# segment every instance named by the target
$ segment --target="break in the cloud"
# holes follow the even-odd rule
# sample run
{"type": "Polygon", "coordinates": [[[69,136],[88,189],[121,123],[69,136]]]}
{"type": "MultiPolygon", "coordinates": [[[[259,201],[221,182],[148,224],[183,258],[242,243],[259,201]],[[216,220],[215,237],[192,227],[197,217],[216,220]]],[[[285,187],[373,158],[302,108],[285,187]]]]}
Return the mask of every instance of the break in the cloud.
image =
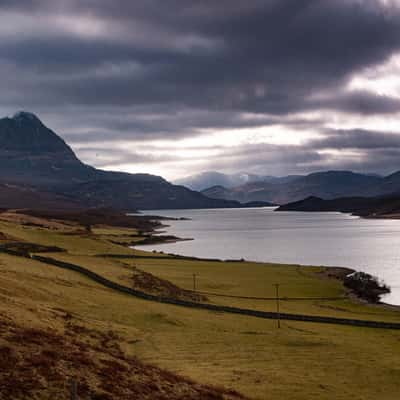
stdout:
{"type": "Polygon", "coordinates": [[[400,168],[400,7],[398,1],[362,0],[251,0],[190,1],[184,0],[134,2],[95,0],[20,0],[0,2],[0,73],[2,77],[0,96],[0,110],[5,115],[22,108],[33,111],[69,142],[83,160],[103,168],[155,173],[173,178],[209,169],[231,172],[241,170],[265,174],[299,173],[326,168],[349,168],[361,171],[389,172],[400,168]]]}

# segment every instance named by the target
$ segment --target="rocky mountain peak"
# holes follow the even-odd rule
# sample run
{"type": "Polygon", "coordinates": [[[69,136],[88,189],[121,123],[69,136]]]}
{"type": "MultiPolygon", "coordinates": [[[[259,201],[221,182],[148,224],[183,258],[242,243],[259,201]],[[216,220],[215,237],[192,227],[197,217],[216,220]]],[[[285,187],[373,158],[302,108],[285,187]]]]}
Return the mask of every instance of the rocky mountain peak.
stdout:
{"type": "Polygon", "coordinates": [[[36,115],[25,111],[20,111],[10,117],[0,119],[0,151],[14,151],[26,153],[28,155],[32,155],[52,153],[64,154],[64,156],[75,157],[69,146],[55,133],[44,125],[36,115]]]}
{"type": "Polygon", "coordinates": [[[26,111],[18,111],[10,118],[19,123],[39,123],[42,125],[43,125],[39,118],[34,114],[26,111]]]}
{"type": "Polygon", "coordinates": [[[29,112],[21,111],[12,116],[0,119],[0,181],[29,183],[30,184],[39,183],[60,182],[75,180],[84,180],[90,178],[93,174],[93,169],[88,167],[81,163],[72,150],[55,132],[45,126],[37,116],[29,112]]]}

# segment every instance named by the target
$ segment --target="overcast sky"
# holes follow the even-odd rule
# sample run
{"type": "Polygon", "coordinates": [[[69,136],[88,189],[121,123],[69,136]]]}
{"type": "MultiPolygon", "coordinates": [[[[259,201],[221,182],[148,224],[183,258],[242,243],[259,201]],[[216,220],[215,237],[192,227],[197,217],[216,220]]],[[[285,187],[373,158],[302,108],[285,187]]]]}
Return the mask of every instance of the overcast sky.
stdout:
{"type": "Polygon", "coordinates": [[[93,0],[0,0],[0,113],[5,116],[22,109],[35,113],[70,144],[84,162],[107,169],[154,173],[172,179],[202,171],[245,172],[280,175],[330,169],[352,169],[358,171],[388,173],[400,169],[400,0],[388,0],[93,0]]]}

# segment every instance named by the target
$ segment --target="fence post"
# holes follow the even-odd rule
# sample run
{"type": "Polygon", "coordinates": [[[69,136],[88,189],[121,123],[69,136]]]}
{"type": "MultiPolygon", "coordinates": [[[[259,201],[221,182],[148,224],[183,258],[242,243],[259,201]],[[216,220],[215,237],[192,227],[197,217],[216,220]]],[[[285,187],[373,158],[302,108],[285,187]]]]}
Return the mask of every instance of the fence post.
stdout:
{"type": "Polygon", "coordinates": [[[279,292],[279,288],[280,284],[276,283],[278,284],[274,284],[276,291],[276,306],[277,318],[278,328],[282,327],[281,326],[280,321],[280,315],[279,292]]]}
{"type": "Polygon", "coordinates": [[[77,383],[76,379],[72,378],[70,382],[70,400],[78,400],[78,396],[77,383]]]}
{"type": "Polygon", "coordinates": [[[195,273],[193,273],[193,291],[196,291],[196,280],[197,274],[195,273]]]}

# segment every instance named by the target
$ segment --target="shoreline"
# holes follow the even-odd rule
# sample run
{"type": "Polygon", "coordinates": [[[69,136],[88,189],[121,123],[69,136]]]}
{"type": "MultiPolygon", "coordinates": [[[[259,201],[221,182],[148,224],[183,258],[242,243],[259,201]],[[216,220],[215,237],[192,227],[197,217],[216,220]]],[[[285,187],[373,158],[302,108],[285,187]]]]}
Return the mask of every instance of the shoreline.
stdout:
{"type": "MultiPolygon", "coordinates": [[[[348,272],[340,277],[335,277],[332,279],[339,279],[347,290],[346,295],[349,299],[355,300],[359,303],[366,304],[393,310],[400,311],[400,304],[393,304],[384,302],[380,298],[378,302],[369,301],[364,297],[359,295],[352,289],[345,286],[345,278],[349,275],[360,272],[375,278],[376,278],[379,283],[379,278],[369,274],[348,267],[340,266],[318,265],[321,267],[338,271],[338,270],[348,272]]],[[[261,261],[249,260],[244,258],[234,259],[211,258],[207,258],[177,254],[173,253],[167,253],[162,251],[152,250],[153,253],[164,254],[173,258],[190,260],[194,261],[215,262],[244,262],[261,264],[288,265],[293,265],[301,267],[317,267],[316,265],[296,264],[297,263],[286,264],[282,262],[261,261]]],[[[156,228],[148,235],[153,238],[148,243],[139,243],[129,246],[133,250],[141,246],[159,245],[166,244],[177,243],[185,241],[194,241],[194,238],[180,238],[173,235],[157,236],[158,229],[156,228]]],[[[349,213],[338,211],[332,211],[330,212],[345,214],[359,218],[384,219],[390,219],[388,218],[383,218],[365,217],[349,213]]],[[[178,218],[160,217],[164,220],[180,221],[191,220],[190,218],[178,218]]],[[[379,293],[379,298],[385,297],[385,292],[379,293]]],[[[167,228],[171,225],[162,224],[162,228],[167,228]]],[[[386,283],[385,283],[379,288],[386,287],[386,283]]],[[[159,231],[159,233],[164,233],[168,231],[159,231]]],[[[391,292],[390,285],[388,294],[391,292]]],[[[156,215],[153,219],[157,221],[156,215]]],[[[147,250],[141,249],[144,251],[149,251],[147,250]]]]}
{"type": "MultiPolygon", "coordinates": [[[[355,291],[348,287],[346,287],[344,283],[347,276],[358,272],[362,272],[348,267],[338,266],[317,265],[295,264],[288,264],[276,262],[264,261],[257,261],[245,259],[244,258],[238,259],[205,258],[203,257],[189,256],[180,254],[163,252],[161,251],[153,250],[149,253],[163,254],[169,258],[183,260],[205,262],[228,263],[247,263],[264,265],[265,264],[272,264],[281,267],[288,266],[294,266],[302,268],[311,268],[319,267],[327,269],[321,273],[326,275],[329,279],[337,279],[341,281],[346,290],[345,296],[349,299],[357,301],[360,304],[366,304],[387,309],[397,310],[400,311],[400,304],[393,304],[380,300],[376,302],[367,300],[365,297],[357,295],[355,291]],[[341,272],[339,274],[334,272],[341,272]]],[[[171,242],[166,241],[157,243],[157,245],[162,244],[166,244],[183,241],[192,240],[196,239],[179,239],[171,242]]],[[[134,246],[128,246],[133,250],[149,251],[142,249],[137,249],[137,246],[143,246],[139,244],[134,246]]],[[[148,246],[155,243],[142,244],[144,246],[148,246]]],[[[386,293],[382,293],[379,297],[384,297],[386,293]]]]}

